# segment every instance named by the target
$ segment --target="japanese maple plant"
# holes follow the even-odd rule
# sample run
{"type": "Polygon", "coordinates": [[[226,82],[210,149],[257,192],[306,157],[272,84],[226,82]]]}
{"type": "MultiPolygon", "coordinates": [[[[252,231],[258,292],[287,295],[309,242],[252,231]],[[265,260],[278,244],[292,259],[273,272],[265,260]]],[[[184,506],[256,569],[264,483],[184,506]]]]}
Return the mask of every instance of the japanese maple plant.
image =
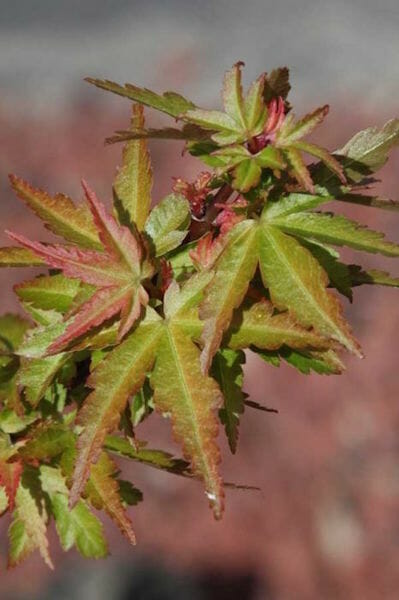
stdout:
{"type": "Polygon", "coordinates": [[[95,182],[82,183],[86,202],[78,205],[62,193],[52,196],[11,174],[10,183],[17,196],[64,242],[33,242],[19,232],[6,232],[14,244],[0,249],[0,264],[4,267],[38,266],[41,274],[14,287],[27,317],[9,314],[0,317],[0,513],[10,513],[9,565],[15,565],[37,548],[47,564],[51,566],[46,530],[53,519],[64,550],[75,546],[86,557],[102,557],[108,552],[102,525],[92,509],[105,511],[134,545],[136,539],[126,506],[139,503],[142,492],[122,478],[114,457],[121,456],[201,482],[216,519],[221,519],[224,505],[224,483],[219,469],[218,422],[224,427],[232,453],[237,449],[239,422],[245,410],[266,409],[247,398],[242,390],[245,350],[254,352],[272,367],[285,361],[303,373],[340,374],[344,368],[340,355],[343,350],[362,357],[362,350],[343,314],[339,294],[352,301],[352,288],[365,283],[399,287],[399,280],[384,272],[342,262],[336,246],[399,257],[399,245],[384,239],[384,235],[323,208],[334,201],[398,211],[399,204],[369,193],[376,171],[385,164],[390,150],[399,140],[399,119],[360,132],[333,154],[306,139],[328,114],[327,104],[297,120],[287,99],[290,86],[286,67],[261,74],[243,94],[240,62],[225,74],[222,93],[223,110],[204,110],[174,91],[162,95],[134,86],[93,79],[88,82],[133,101],[131,125],[106,141],[124,143],[122,163],[113,184],[113,207],[109,211],[94,193],[95,182]],[[174,177],[170,194],[152,208],[152,175],[147,138],[183,140],[187,151],[205,164],[193,183],[174,177]],[[183,458],[147,446],[136,434],[139,424],[155,411],[168,419],[183,458]],[[172,127],[156,129],[145,127],[143,105],[173,117],[172,127]]]}

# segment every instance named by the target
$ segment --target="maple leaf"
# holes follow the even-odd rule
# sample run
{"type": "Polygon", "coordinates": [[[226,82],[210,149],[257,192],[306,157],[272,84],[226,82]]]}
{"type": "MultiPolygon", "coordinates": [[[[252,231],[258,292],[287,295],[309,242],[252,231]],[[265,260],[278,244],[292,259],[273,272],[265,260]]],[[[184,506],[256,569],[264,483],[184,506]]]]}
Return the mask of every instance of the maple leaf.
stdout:
{"type": "Polygon", "coordinates": [[[129,397],[135,394],[141,387],[147,374],[153,369],[150,379],[155,407],[163,413],[171,415],[173,429],[176,439],[182,443],[185,457],[191,461],[194,474],[203,479],[215,517],[220,518],[223,510],[223,489],[217,466],[221,457],[215,441],[218,429],[213,410],[220,407],[222,398],[219,388],[213,379],[201,373],[198,349],[184,329],[184,314],[198,304],[203,289],[212,276],[208,273],[201,273],[187,281],[181,290],[174,281],[167,289],[164,299],[164,321],[153,311],[147,309],[147,315],[132,334],[108,355],[93,372],[88,383],[96,388],[85,402],[77,420],[83,431],[78,441],[78,450],[71,494],[71,503],[76,502],[89,475],[91,463],[97,460],[106,435],[116,427],[129,397]],[[108,378],[112,372],[112,381],[108,378]],[[182,317],[183,325],[179,325],[182,317]]]}
{"type": "Polygon", "coordinates": [[[241,82],[241,69],[244,63],[238,62],[225,74],[222,97],[225,112],[213,110],[206,110],[195,108],[182,113],[181,118],[186,121],[216,132],[211,135],[211,139],[221,146],[247,141],[261,132],[266,118],[266,108],[263,101],[263,94],[265,74],[260,75],[256,81],[252,84],[244,99],[241,82]]]}
{"type": "Polygon", "coordinates": [[[57,353],[71,342],[92,328],[101,324],[120,313],[119,339],[123,338],[140,315],[141,306],[148,303],[148,294],[140,282],[152,274],[152,268],[144,256],[143,249],[139,241],[127,227],[118,224],[114,218],[106,212],[104,207],[98,200],[93,191],[83,182],[84,189],[97,231],[105,252],[81,249],[74,246],[62,246],[29,241],[25,237],[8,232],[10,237],[32,251],[47,262],[49,266],[61,269],[66,276],[79,279],[98,288],[90,299],[81,305],[63,334],[49,346],[48,353],[57,353]]]}
{"type": "Polygon", "coordinates": [[[248,219],[236,225],[229,233],[225,247],[214,265],[215,275],[207,288],[205,297],[200,307],[200,316],[204,323],[202,338],[204,347],[201,358],[204,373],[208,370],[214,355],[220,345],[224,333],[230,324],[234,311],[242,302],[259,263],[264,286],[268,288],[274,305],[280,309],[288,309],[299,323],[307,327],[314,327],[318,333],[334,339],[355,353],[360,354],[359,348],[342,316],[338,300],[326,288],[328,281],[327,275],[318,262],[297,240],[281,231],[272,219],[268,220],[266,208],[262,219],[258,222],[248,219]]]}

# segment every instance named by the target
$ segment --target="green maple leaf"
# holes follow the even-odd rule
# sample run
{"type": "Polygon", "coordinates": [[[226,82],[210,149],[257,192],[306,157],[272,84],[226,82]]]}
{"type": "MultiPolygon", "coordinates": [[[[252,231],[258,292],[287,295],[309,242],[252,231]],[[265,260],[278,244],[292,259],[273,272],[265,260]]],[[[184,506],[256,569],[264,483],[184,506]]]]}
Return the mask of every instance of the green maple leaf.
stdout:
{"type": "Polygon", "coordinates": [[[219,411],[219,417],[225,429],[231,452],[235,454],[237,449],[239,420],[244,411],[246,394],[242,391],[243,379],[243,375],[242,366],[245,362],[245,354],[241,351],[224,348],[216,353],[212,367],[211,374],[218,382],[224,397],[224,402],[223,406],[219,411]]]}
{"type": "Polygon", "coordinates": [[[219,451],[216,444],[217,425],[213,410],[219,407],[222,402],[221,394],[214,380],[202,374],[199,361],[199,350],[179,324],[180,317],[197,303],[203,288],[209,281],[210,275],[205,273],[191,279],[179,290],[177,284],[172,284],[165,295],[164,308],[165,319],[161,319],[156,313],[147,309],[147,316],[132,334],[100,363],[90,376],[89,384],[95,388],[86,401],[78,417],[78,424],[84,428],[78,442],[78,452],[71,495],[72,502],[77,500],[89,475],[91,463],[97,460],[106,435],[116,427],[129,397],[135,394],[141,387],[147,374],[153,369],[150,379],[154,394],[153,400],[156,408],[165,414],[170,414],[175,437],[182,443],[184,455],[191,461],[193,473],[204,480],[209,499],[216,517],[221,517],[223,505],[222,482],[218,473],[219,451]],[[112,383],[109,376],[112,371],[112,383]]]}
{"type": "Polygon", "coordinates": [[[275,225],[267,220],[267,216],[260,221],[247,220],[236,225],[229,233],[228,243],[215,265],[215,276],[207,288],[205,297],[200,307],[200,317],[204,322],[202,364],[205,373],[209,367],[213,356],[220,345],[224,333],[231,321],[234,309],[241,305],[249,285],[259,264],[264,285],[268,288],[273,304],[281,310],[288,309],[298,323],[308,327],[314,327],[321,335],[338,341],[349,350],[359,354],[359,348],[351,333],[348,325],[343,318],[338,300],[327,290],[328,278],[316,258],[294,238],[284,233],[275,225]]]}
{"type": "Polygon", "coordinates": [[[265,75],[264,73],[253,83],[244,98],[241,83],[241,68],[244,64],[239,62],[234,65],[232,69],[226,72],[224,79],[222,98],[224,107],[224,112],[213,110],[206,110],[195,108],[185,112],[180,116],[185,121],[196,124],[203,128],[216,132],[211,135],[212,140],[221,146],[244,142],[259,134],[262,130],[266,117],[267,112],[263,99],[263,94],[265,75]]]}
{"type": "Polygon", "coordinates": [[[68,489],[64,478],[59,468],[42,465],[40,469],[40,478],[43,491],[47,494],[50,500],[51,510],[54,516],[58,535],[63,549],[67,551],[75,545],[81,555],[87,558],[101,558],[106,556],[108,552],[101,522],[92,513],[84,500],[80,500],[74,508],[70,509],[68,505],[68,489]]]}

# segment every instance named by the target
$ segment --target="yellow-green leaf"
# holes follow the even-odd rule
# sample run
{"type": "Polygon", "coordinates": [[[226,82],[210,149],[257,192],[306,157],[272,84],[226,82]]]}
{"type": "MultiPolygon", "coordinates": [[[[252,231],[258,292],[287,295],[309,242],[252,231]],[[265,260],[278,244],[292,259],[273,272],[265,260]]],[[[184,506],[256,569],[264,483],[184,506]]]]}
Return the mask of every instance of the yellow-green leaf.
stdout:
{"type": "Polygon", "coordinates": [[[220,452],[216,442],[218,426],[214,411],[222,406],[223,399],[215,380],[202,374],[199,359],[199,350],[180,328],[172,323],[164,327],[164,331],[160,341],[157,358],[151,378],[151,385],[154,391],[154,403],[157,409],[163,413],[171,416],[175,439],[182,444],[184,457],[191,461],[193,473],[204,481],[207,495],[216,518],[221,518],[223,510],[223,483],[218,471],[218,465],[220,461],[220,452]]]}
{"type": "Polygon", "coordinates": [[[70,198],[62,194],[58,194],[51,196],[42,190],[34,188],[29,184],[23,180],[11,174],[10,179],[13,188],[18,197],[26,203],[37,215],[45,224],[48,229],[57,235],[61,236],[66,240],[80,245],[86,248],[93,248],[101,250],[102,246],[99,240],[97,232],[89,212],[86,205],[76,206],[70,198]]]}
{"type": "Polygon", "coordinates": [[[297,213],[275,219],[272,222],[285,232],[295,235],[313,239],[339,246],[345,245],[355,249],[373,253],[380,253],[387,256],[399,256],[399,245],[389,241],[384,240],[384,234],[370,229],[346,218],[340,215],[336,216],[330,213],[297,213]]]}
{"type": "Polygon", "coordinates": [[[44,500],[40,495],[36,473],[32,469],[23,473],[17,492],[15,500],[16,506],[8,533],[9,537],[9,566],[13,567],[17,565],[35,550],[38,549],[47,566],[54,568],[48,550],[48,542],[46,534],[46,527],[47,517],[45,509],[44,500]]]}
{"type": "Polygon", "coordinates": [[[282,232],[276,227],[264,223],[259,229],[259,250],[261,274],[265,286],[269,288],[271,298],[274,305],[281,310],[288,309],[297,320],[305,327],[314,327],[317,332],[326,337],[334,339],[358,356],[362,356],[359,344],[354,338],[348,324],[342,314],[342,308],[337,298],[327,289],[328,281],[327,275],[316,259],[298,241],[282,232]]]}
{"type": "MultiPolygon", "coordinates": [[[[113,188],[114,190],[114,202],[120,223],[128,226],[134,224],[139,231],[143,229],[150,210],[151,202],[152,178],[152,170],[146,140],[142,139],[128,141],[123,150],[123,161],[122,166],[116,176],[113,188]]],[[[137,128],[142,128],[144,125],[144,119],[143,106],[134,103],[132,110],[132,114],[131,125],[132,129],[137,128]]]]}
{"type": "Polygon", "coordinates": [[[92,387],[93,391],[87,398],[77,418],[77,422],[83,429],[78,441],[78,451],[73,478],[73,484],[71,492],[71,504],[76,503],[83,489],[90,472],[91,464],[98,459],[106,435],[117,427],[121,414],[126,405],[128,398],[139,390],[144,381],[146,374],[151,368],[155,358],[155,352],[159,339],[161,328],[159,321],[150,319],[143,323],[105,358],[92,373],[87,384],[92,387]]]}
{"type": "Polygon", "coordinates": [[[202,372],[207,372],[213,357],[219,346],[224,332],[230,323],[234,309],[240,305],[248,288],[249,283],[255,272],[258,260],[256,244],[256,230],[255,223],[249,219],[238,224],[229,233],[229,240],[223,252],[215,265],[215,275],[207,289],[205,298],[200,307],[200,317],[204,322],[202,337],[204,347],[201,357],[202,372]]]}

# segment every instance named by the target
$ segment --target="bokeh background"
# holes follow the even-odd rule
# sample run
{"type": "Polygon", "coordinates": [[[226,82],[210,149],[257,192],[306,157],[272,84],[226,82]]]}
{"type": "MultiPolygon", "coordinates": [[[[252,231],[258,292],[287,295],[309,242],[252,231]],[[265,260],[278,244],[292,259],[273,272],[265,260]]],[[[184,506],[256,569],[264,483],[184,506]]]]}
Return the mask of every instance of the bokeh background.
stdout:
{"type": "MultiPolygon", "coordinates": [[[[249,356],[246,368],[246,389],[252,399],[278,409],[278,415],[247,410],[243,420],[238,456],[231,457],[223,440],[225,480],[260,486],[261,492],[228,491],[226,516],[221,523],[214,523],[200,486],[144,467],[120,464],[144,494],[144,503],[131,512],[140,545],[131,549],[107,521],[113,558],[85,564],[74,552],[63,557],[53,530],[50,537],[57,570],[50,574],[35,555],[14,572],[6,572],[6,523],[0,524],[0,597],[5,600],[58,598],[68,600],[152,599],[327,600],[396,600],[399,596],[399,389],[398,366],[399,313],[396,290],[356,289],[354,306],[344,306],[367,355],[365,361],[347,360],[349,370],[340,377],[301,376],[288,366],[274,369],[249,356]]],[[[110,198],[111,181],[120,157],[120,147],[104,147],[103,138],[128,123],[129,101],[97,90],[82,81],[87,75],[132,82],[160,91],[173,88],[207,107],[217,104],[222,73],[238,60],[246,61],[245,78],[248,83],[261,71],[288,64],[294,88],[290,97],[298,115],[328,101],[332,111],[316,138],[331,149],[341,146],[355,131],[399,115],[399,6],[396,0],[181,0],[0,0],[0,200],[1,243],[7,243],[2,231],[7,228],[42,237],[44,229],[10,193],[6,174],[13,172],[50,191],[62,191],[80,199],[79,180],[83,175],[105,200],[110,198]]],[[[190,159],[181,160],[178,142],[151,143],[156,180],[154,202],[170,190],[173,175],[192,177],[202,166],[190,159]]],[[[366,208],[346,212],[399,240],[398,217],[366,208]]],[[[155,418],[152,426],[143,425],[140,435],[156,446],[177,452],[166,424],[155,418]]],[[[11,286],[31,273],[5,270],[0,275],[2,310],[17,309],[11,286]]],[[[397,197],[399,156],[395,152],[382,172],[381,193],[397,197]]],[[[379,259],[378,264],[395,273],[394,261],[379,259]]],[[[159,123],[159,115],[146,111],[152,124],[159,123]]],[[[377,264],[373,256],[364,258],[367,267],[377,264]]]]}

